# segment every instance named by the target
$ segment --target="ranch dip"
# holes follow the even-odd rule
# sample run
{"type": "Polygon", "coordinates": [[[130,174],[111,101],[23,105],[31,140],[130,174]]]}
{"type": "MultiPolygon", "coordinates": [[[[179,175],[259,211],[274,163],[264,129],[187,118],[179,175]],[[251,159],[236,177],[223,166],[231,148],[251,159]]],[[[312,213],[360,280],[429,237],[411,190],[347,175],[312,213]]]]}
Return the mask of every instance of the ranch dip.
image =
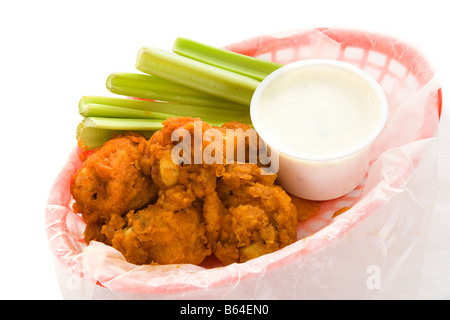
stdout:
{"type": "Polygon", "coordinates": [[[381,117],[382,108],[379,97],[367,81],[362,81],[359,75],[344,68],[329,65],[311,64],[292,71],[287,71],[272,79],[270,85],[264,88],[252,116],[257,118],[258,128],[264,139],[269,138],[271,146],[289,155],[302,158],[321,158],[347,152],[358,147],[362,143],[375,131],[381,117]]]}

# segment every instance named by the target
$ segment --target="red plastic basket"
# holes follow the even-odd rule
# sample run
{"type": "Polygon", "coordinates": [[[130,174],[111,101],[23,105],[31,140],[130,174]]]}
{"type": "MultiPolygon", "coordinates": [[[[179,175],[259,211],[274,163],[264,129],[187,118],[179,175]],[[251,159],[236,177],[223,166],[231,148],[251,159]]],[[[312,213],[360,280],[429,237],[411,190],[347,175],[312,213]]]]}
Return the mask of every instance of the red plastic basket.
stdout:
{"type": "MultiPolygon", "coordinates": [[[[348,195],[334,200],[323,202],[319,213],[298,226],[299,241],[274,253],[244,263],[209,269],[191,266],[177,266],[167,267],[155,266],[137,267],[123,261],[111,267],[103,264],[102,269],[91,268],[85,251],[86,245],[83,239],[84,221],[71,210],[72,199],[70,192],[71,177],[82,164],[77,147],[70,156],[56,180],[50,194],[46,210],[46,228],[49,246],[54,255],[62,291],[66,298],[188,298],[192,299],[225,298],[332,298],[334,286],[359,286],[348,277],[338,280],[331,276],[333,269],[344,272],[351,262],[344,254],[348,251],[361,249],[349,235],[359,233],[352,231],[379,228],[384,231],[382,224],[369,226],[383,217],[390,220],[389,210],[385,210],[399,195],[398,189],[406,183],[426,156],[434,156],[432,147],[429,154],[412,153],[410,161],[400,161],[389,179],[379,183],[370,179],[370,170],[365,182],[348,195]],[[343,207],[353,207],[337,218],[333,218],[333,213],[343,207]],[[383,196],[371,201],[363,201],[375,192],[382,192],[383,196]],[[308,280],[296,272],[308,274],[308,280]],[[315,274],[313,264],[319,264],[315,274]]],[[[418,92],[424,92],[419,103],[422,109],[422,119],[406,128],[415,130],[393,139],[388,127],[374,145],[371,168],[379,165],[376,160],[386,151],[412,143],[429,140],[436,136],[442,105],[441,88],[435,83],[433,70],[417,51],[397,39],[362,31],[321,28],[287,33],[283,35],[263,35],[227,46],[229,50],[285,64],[302,59],[315,58],[335,59],[351,63],[365,70],[375,78],[386,92],[390,109],[390,117],[396,118],[396,108],[404,108],[405,101],[418,92]]],[[[90,249],[91,255],[97,251],[112,261],[120,261],[120,254],[95,243],[90,249]]],[[[376,244],[378,240],[367,234],[367,243],[376,256],[384,250],[376,244]]],[[[363,286],[358,292],[359,298],[370,297],[374,293],[363,286]]],[[[364,275],[355,272],[354,281],[362,281],[364,275]]],[[[380,258],[378,262],[387,268],[388,262],[380,258]]],[[[364,264],[371,259],[363,254],[364,264]]],[[[333,298],[346,298],[344,289],[341,296],[333,298]]],[[[402,231],[415,232],[412,227],[402,231]]],[[[402,224],[395,222],[397,228],[402,228],[402,224]]]]}

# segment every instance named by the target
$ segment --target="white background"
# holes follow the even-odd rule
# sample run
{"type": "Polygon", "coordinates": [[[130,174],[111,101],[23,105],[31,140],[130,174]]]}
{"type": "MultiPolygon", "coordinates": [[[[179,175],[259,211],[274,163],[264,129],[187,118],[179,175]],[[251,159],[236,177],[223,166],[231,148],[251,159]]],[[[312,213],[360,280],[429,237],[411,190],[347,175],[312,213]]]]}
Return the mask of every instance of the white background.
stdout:
{"type": "Polygon", "coordinates": [[[450,127],[447,92],[450,82],[450,66],[448,1],[382,0],[372,1],[350,0],[294,1],[281,0],[173,1],[1,1],[0,6],[0,138],[1,144],[0,171],[0,299],[62,299],[56,278],[51,254],[47,246],[44,228],[44,207],[51,184],[75,144],[75,129],[81,118],[77,112],[77,104],[82,95],[107,95],[105,84],[106,76],[115,71],[134,71],[135,59],[140,46],[148,45],[170,50],[175,37],[183,36],[217,46],[222,46],[262,34],[293,29],[307,29],[317,27],[344,27],[378,32],[398,38],[419,49],[435,68],[443,87],[444,105],[440,131],[439,187],[419,299],[450,299],[450,205],[447,196],[450,190],[449,152],[450,138],[450,127]]]}

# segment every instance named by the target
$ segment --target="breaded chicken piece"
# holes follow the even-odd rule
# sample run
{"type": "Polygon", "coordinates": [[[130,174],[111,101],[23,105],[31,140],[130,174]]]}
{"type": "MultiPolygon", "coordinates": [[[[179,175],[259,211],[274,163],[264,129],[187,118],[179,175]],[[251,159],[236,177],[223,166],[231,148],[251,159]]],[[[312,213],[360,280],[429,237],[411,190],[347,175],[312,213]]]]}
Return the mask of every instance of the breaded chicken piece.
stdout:
{"type": "MultiPolygon", "coordinates": [[[[170,118],[164,122],[164,128],[156,132],[146,144],[144,154],[140,162],[143,172],[151,177],[158,189],[158,201],[144,209],[131,211],[122,219],[113,219],[102,228],[102,233],[106,235],[113,247],[122,252],[128,261],[137,264],[156,263],[160,264],[177,263],[185,263],[200,264],[206,256],[211,255],[211,247],[206,236],[205,222],[202,214],[203,198],[215,190],[218,171],[218,167],[214,165],[201,164],[179,164],[172,161],[171,153],[173,148],[178,142],[171,139],[172,132],[179,128],[185,128],[191,132],[193,138],[194,122],[201,119],[185,118],[170,118]]],[[[212,127],[202,122],[204,131],[212,127]]]]}
{"type": "MultiPolygon", "coordinates": [[[[184,263],[199,264],[212,253],[225,265],[236,262],[244,262],[288,245],[296,240],[297,212],[291,200],[281,187],[275,185],[276,175],[264,175],[257,164],[226,164],[226,153],[227,129],[240,129],[242,133],[249,129],[248,125],[232,122],[220,127],[213,127],[198,118],[167,118],[163,129],[158,131],[148,140],[133,135],[111,140],[87,160],[77,175],[72,190],[75,199],[74,210],[81,212],[87,224],[86,239],[101,241],[119,250],[129,262],[136,264],[159,264],[184,263]],[[208,129],[221,130],[223,141],[224,158],[222,163],[194,163],[195,151],[203,152],[212,140],[202,139],[199,145],[194,143],[194,131],[199,128],[195,124],[201,123],[202,136],[208,129]],[[180,141],[172,141],[174,131],[181,128],[189,132],[191,152],[191,164],[173,162],[172,152],[180,141]]],[[[249,149],[249,138],[245,137],[245,150],[249,149]]],[[[234,147],[236,152],[238,138],[234,135],[234,147]]]]}
{"type": "MultiPolygon", "coordinates": [[[[202,161],[199,163],[194,162],[195,144],[194,142],[195,120],[202,124],[200,135],[213,127],[197,118],[182,117],[178,118],[168,118],[164,123],[164,127],[153,135],[146,144],[144,155],[140,163],[143,171],[148,175],[150,175],[160,190],[165,190],[179,184],[183,185],[194,193],[197,198],[201,198],[210,192],[214,191],[216,178],[221,173],[222,165],[218,164],[207,164],[202,161]],[[191,139],[190,143],[191,149],[191,159],[186,163],[179,164],[174,162],[172,158],[172,150],[180,141],[172,141],[172,133],[178,129],[186,129],[191,139]]],[[[203,140],[199,148],[201,153],[208,144],[203,140]]]]}
{"type": "Polygon", "coordinates": [[[297,211],[290,198],[282,188],[274,184],[276,175],[260,175],[260,168],[255,164],[225,165],[225,174],[217,181],[217,191],[205,197],[203,209],[203,213],[207,224],[207,236],[212,245],[213,254],[225,265],[237,262],[244,262],[279,249],[296,241],[297,211]]]}
{"type": "Polygon", "coordinates": [[[150,177],[144,174],[140,168],[140,161],[143,155],[142,150],[146,141],[144,137],[132,134],[110,140],[85,160],[82,166],[73,177],[74,182],[70,188],[75,202],[73,206],[74,212],[80,213],[86,223],[85,240],[88,242],[92,240],[106,241],[100,231],[103,224],[113,215],[126,213],[131,210],[141,208],[155,200],[157,193],[157,189],[150,177]]]}
{"type": "Polygon", "coordinates": [[[164,192],[160,197],[157,203],[136,211],[132,210],[123,218],[116,217],[101,229],[110,239],[112,246],[122,252],[128,261],[135,264],[177,264],[182,263],[199,264],[212,252],[206,236],[205,224],[202,213],[202,202],[198,200],[180,184],[164,192]]]}

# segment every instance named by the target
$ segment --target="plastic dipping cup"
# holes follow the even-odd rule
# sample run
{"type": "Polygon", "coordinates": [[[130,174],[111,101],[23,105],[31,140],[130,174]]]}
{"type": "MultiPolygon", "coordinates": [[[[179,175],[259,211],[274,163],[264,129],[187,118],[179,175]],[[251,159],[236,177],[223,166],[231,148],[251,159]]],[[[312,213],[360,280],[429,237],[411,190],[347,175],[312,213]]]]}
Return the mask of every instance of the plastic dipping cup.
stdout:
{"type": "Polygon", "coordinates": [[[257,88],[253,96],[250,109],[253,126],[270,150],[279,155],[278,182],[288,192],[301,198],[313,200],[330,200],[347,194],[362,182],[368,169],[369,163],[370,147],[384,127],[389,109],[383,90],[373,78],[361,69],[346,63],[332,60],[312,59],[291,63],[275,71],[265,78],[257,88]]]}

